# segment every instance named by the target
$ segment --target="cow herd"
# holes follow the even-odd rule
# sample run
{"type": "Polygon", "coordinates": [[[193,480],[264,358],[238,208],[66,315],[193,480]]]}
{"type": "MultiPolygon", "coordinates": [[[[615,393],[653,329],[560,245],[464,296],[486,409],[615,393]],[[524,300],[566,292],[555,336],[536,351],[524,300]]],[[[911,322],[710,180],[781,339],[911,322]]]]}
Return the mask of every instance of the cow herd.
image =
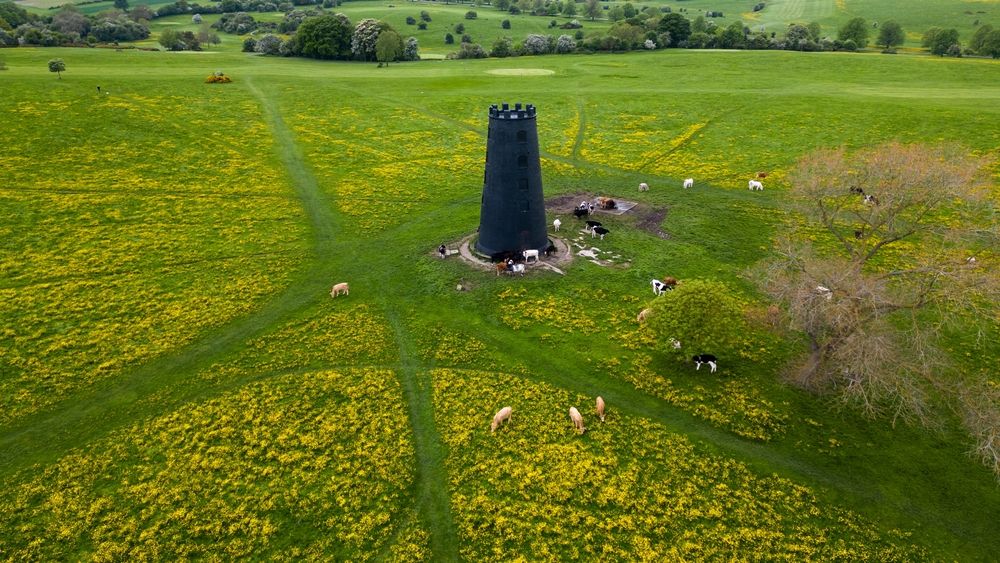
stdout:
{"type": "MultiPolygon", "coordinates": [[[[509,406],[505,406],[495,413],[490,424],[490,432],[493,433],[505,423],[511,424],[513,408],[509,406]]],[[[570,419],[574,429],[578,434],[583,434],[586,430],[582,415],[576,407],[569,407],[569,413],[570,419]]],[[[601,423],[605,422],[606,414],[606,404],[602,397],[598,396],[595,402],[595,412],[601,423]]]]}

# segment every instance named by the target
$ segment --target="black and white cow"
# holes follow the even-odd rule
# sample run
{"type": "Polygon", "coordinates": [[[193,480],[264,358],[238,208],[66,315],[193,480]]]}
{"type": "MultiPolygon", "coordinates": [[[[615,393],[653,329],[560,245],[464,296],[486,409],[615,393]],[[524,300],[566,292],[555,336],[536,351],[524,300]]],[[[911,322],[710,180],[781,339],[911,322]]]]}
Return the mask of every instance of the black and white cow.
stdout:
{"type": "Polygon", "coordinates": [[[596,221],[590,220],[586,220],[586,230],[591,230],[596,227],[601,227],[603,223],[596,221]]]}
{"type": "Polygon", "coordinates": [[[600,235],[601,240],[603,240],[604,236],[610,233],[609,230],[601,226],[597,226],[591,230],[592,238],[597,235],[600,235]]]}
{"type": "Polygon", "coordinates": [[[692,359],[696,365],[696,370],[700,370],[700,366],[703,364],[708,364],[712,373],[716,372],[717,366],[717,359],[714,355],[708,354],[700,354],[692,357],[692,359]]]}

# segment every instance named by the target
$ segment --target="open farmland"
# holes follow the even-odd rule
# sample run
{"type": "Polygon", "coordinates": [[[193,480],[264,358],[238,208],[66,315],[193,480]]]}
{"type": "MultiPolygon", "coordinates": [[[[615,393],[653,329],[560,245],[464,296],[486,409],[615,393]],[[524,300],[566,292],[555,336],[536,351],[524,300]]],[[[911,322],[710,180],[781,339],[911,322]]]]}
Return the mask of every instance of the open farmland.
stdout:
{"type": "MultiPolygon", "coordinates": [[[[967,456],[969,438],[949,423],[933,431],[864,418],[781,383],[781,367],[799,345],[761,330],[746,335],[743,355],[724,354],[716,375],[656,353],[634,318],[650,299],[650,277],[724,280],[752,303],[763,303],[744,276],[747,268],[771,253],[778,229],[796,219],[783,208],[789,170],[800,156],[820,146],[868,146],[886,140],[958,142],[992,162],[994,200],[999,197],[1000,79],[995,61],[820,53],[686,51],[370,65],[256,57],[234,52],[190,54],[18,48],[5,51],[0,104],[8,140],[0,149],[0,475],[0,554],[11,559],[113,559],[223,557],[307,559],[695,559],[990,560],[999,550],[1000,492],[990,471],[967,456]],[[651,229],[628,215],[604,220],[613,233],[597,246],[620,259],[611,267],[577,258],[562,275],[534,270],[525,279],[501,278],[432,252],[475,231],[480,205],[488,105],[504,101],[536,104],[546,196],[589,194],[625,197],[666,212],[651,229]],[[515,407],[513,423],[491,436],[488,418],[504,404],[515,407]],[[578,437],[564,414],[571,404],[581,408],[590,431],[578,437]],[[747,192],[745,180],[758,170],[770,171],[764,192],[747,192]],[[596,394],[608,400],[610,415],[602,426],[592,414],[596,394]],[[220,69],[235,79],[230,85],[204,85],[203,77],[220,69]],[[61,81],[45,68],[54,55],[67,61],[61,81]],[[349,280],[351,295],[330,299],[330,284],[349,280]],[[692,175],[696,188],[679,188],[692,175]]],[[[955,332],[944,337],[960,373],[998,378],[998,326],[986,339],[955,332]]],[[[561,215],[567,238],[577,237],[573,216],[561,215]]]]}

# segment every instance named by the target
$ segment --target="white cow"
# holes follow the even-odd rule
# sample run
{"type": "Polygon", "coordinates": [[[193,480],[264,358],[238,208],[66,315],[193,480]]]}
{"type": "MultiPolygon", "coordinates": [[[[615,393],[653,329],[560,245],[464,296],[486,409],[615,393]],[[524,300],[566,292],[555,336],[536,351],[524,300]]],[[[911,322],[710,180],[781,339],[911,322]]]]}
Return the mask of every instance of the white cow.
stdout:
{"type": "Polygon", "coordinates": [[[693,187],[694,182],[693,178],[688,178],[684,180],[683,185],[684,189],[687,189],[693,187]]]}
{"type": "Polygon", "coordinates": [[[602,423],[605,421],[605,403],[602,397],[598,396],[596,399],[596,411],[602,423]]]}
{"type": "Polygon", "coordinates": [[[752,191],[755,190],[761,191],[764,189],[762,184],[760,181],[754,180],[750,180],[748,183],[748,189],[752,191]]]}
{"type": "Polygon", "coordinates": [[[341,282],[343,283],[338,283],[333,286],[330,293],[331,297],[335,297],[334,298],[342,293],[345,295],[349,295],[349,286],[347,282],[341,282]]]}
{"type": "Polygon", "coordinates": [[[641,192],[650,190],[649,189],[649,187],[647,183],[644,182],[639,184],[639,191],[641,192]]]}
{"type": "Polygon", "coordinates": [[[526,263],[533,259],[537,262],[539,258],[539,252],[536,248],[531,250],[524,250],[522,253],[526,263]]]}
{"type": "Polygon", "coordinates": [[[579,434],[583,434],[586,429],[584,426],[583,418],[579,411],[574,407],[570,407],[569,414],[575,428],[579,434]]]}
{"type": "Polygon", "coordinates": [[[554,231],[558,232],[560,229],[562,223],[560,219],[556,218],[553,222],[554,231]]]}
{"type": "Polygon", "coordinates": [[[491,425],[491,432],[495,432],[498,427],[503,424],[504,421],[510,421],[512,412],[512,407],[508,406],[498,411],[493,418],[491,425]]]}

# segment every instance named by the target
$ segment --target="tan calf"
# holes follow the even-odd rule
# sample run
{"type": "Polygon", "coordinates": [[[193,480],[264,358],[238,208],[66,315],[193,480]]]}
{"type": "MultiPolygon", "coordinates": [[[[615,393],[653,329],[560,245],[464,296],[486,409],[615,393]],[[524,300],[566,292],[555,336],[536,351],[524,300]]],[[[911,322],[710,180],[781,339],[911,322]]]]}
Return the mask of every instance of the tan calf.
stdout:
{"type": "Polygon", "coordinates": [[[579,434],[583,434],[586,429],[584,425],[583,419],[579,411],[574,407],[570,407],[569,414],[575,428],[579,434]]]}
{"type": "Polygon", "coordinates": [[[335,297],[334,298],[342,293],[345,295],[349,295],[349,286],[347,282],[342,282],[334,285],[331,290],[331,297],[335,297]]]}
{"type": "Polygon", "coordinates": [[[598,396],[596,399],[596,411],[602,423],[605,421],[605,403],[602,397],[598,396]]]}
{"type": "Polygon", "coordinates": [[[498,411],[493,418],[491,425],[491,432],[495,432],[498,427],[505,421],[510,421],[512,412],[512,407],[508,406],[498,411]]]}

